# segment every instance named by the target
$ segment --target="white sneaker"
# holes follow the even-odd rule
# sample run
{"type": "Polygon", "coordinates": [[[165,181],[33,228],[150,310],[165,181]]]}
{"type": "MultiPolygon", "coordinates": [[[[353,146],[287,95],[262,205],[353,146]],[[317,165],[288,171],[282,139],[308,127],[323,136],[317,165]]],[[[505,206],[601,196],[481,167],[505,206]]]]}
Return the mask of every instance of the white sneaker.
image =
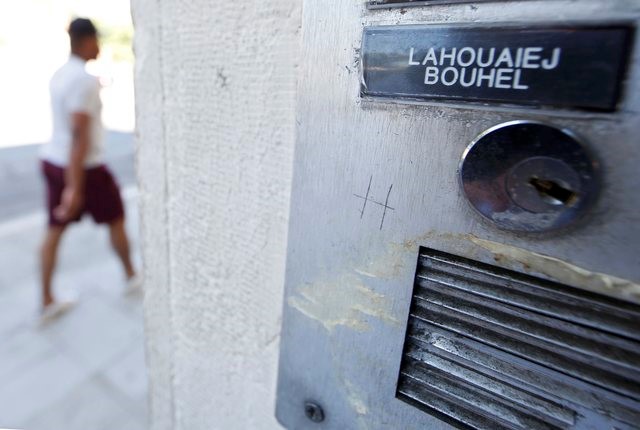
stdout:
{"type": "Polygon", "coordinates": [[[69,311],[75,306],[75,302],[69,301],[65,301],[63,302],[55,302],[44,307],[40,315],[39,324],[41,328],[53,322],[58,319],[69,311]]]}
{"type": "Polygon", "coordinates": [[[141,275],[137,274],[131,278],[127,280],[127,286],[124,292],[126,296],[132,296],[141,294],[143,291],[142,287],[143,285],[143,279],[141,275]]]}

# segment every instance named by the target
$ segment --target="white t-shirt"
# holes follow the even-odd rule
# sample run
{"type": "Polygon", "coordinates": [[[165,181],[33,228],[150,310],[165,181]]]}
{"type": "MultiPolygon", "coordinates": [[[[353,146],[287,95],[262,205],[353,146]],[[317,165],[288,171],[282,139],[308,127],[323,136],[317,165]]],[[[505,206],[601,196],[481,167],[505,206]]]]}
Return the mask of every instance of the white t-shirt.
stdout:
{"type": "Polygon", "coordinates": [[[50,88],[53,130],[51,139],[43,148],[41,154],[42,159],[64,168],[69,162],[72,139],[72,114],[77,113],[85,113],[91,117],[90,126],[90,147],[85,162],[86,167],[96,166],[102,163],[103,128],[101,118],[102,104],[100,98],[100,86],[97,77],[89,74],[85,69],[85,61],[72,54],[69,59],[53,76],[50,82],[50,88]]]}

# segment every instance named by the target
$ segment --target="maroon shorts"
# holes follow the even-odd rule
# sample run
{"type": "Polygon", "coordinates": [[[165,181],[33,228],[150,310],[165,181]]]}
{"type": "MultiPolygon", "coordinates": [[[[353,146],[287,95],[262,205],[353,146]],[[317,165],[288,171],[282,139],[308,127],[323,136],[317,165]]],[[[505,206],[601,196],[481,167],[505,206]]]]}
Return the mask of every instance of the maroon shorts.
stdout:
{"type": "Polygon", "coordinates": [[[61,198],[65,183],[65,169],[46,161],[42,161],[42,170],[46,181],[47,191],[47,201],[49,225],[61,226],[71,222],[79,221],[85,213],[89,213],[96,223],[111,223],[123,217],[124,213],[123,205],[118,186],[113,176],[105,165],[85,169],[84,200],[83,207],[74,219],[67,221],[62,221],[56,218],[53,213],[55,208],[61,204],[61,198]]]}

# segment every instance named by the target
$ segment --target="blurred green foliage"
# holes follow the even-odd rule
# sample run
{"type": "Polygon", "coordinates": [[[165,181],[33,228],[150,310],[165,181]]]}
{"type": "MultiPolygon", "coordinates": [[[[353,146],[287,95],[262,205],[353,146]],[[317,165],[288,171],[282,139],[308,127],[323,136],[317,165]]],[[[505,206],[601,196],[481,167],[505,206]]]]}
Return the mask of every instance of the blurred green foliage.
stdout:
{"type": "Polygon", "coordinates": [[[115,26],[97,21],[96,24],[100,34],[100,39],[103,50],[111,51],[113,56],[112,59],[117,62],[133,62],[133,51],[132,47],[133,37],[133,28],[130,26],[115,26]]]}

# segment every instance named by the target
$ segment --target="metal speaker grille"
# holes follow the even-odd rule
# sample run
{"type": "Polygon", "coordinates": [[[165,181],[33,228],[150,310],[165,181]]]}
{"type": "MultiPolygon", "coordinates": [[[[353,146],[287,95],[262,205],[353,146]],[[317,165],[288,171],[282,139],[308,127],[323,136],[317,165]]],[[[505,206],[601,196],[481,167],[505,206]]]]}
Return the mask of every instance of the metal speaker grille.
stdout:
{"type": "Polygon", "coordinates": [[[426,248],[421,247],[397,390],[398,398],[457,427],[476,429],[640,429],[640,306],[426,248]]]}

